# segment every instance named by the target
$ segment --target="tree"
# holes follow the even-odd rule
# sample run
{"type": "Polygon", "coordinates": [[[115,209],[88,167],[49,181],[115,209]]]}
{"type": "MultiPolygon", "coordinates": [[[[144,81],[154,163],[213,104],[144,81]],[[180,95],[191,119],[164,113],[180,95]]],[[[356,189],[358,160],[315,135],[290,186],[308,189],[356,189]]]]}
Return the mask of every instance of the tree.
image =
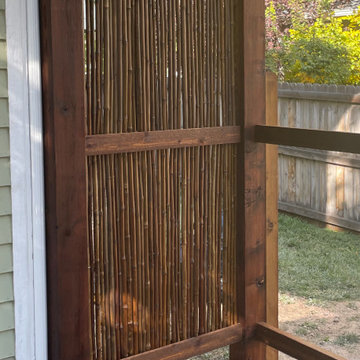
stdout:
{"type": "Polygon", "coordinates": [[[281,59],[284,49],[284,45],[291,29],[295,29],[301,27],[307,27],[313,25],[318,18],[327,18],[334,9],[342,5],[348,4],[352,0],[265,0],[266,8],[266,33],[267,67],[273,71],[282,73],[281,63],[281,59]]]}
{"type": "Polygon", "coordinates": [[[290,29],[287,41],[284,45],[282,56],[282,63],[285,81],[298,82],[338,84],[349,84],[356,85],[360,84],[360,10],[356,14],[342,19],[337,19],[332,16],[325,18],[320,18],[312,25],[308,27],[301,26],[296,29],[290,29]]]}

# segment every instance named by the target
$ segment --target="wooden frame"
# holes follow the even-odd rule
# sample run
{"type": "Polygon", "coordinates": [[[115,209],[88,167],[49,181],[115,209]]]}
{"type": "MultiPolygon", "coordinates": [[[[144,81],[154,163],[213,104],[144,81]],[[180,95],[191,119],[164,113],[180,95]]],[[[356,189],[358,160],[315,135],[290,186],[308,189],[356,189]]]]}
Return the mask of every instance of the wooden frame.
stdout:
{"type": "Polygon", "coordinates": [[[280,146],[279,149],[279,154],[289,156],[300,158],[307,160],[312,160],[334,165],[353,168],[360,169],[360,160],[358,156],[349,153],[345,154],[340,154],[330,151],[316,150],[303,148],[299,148],[286,146],[280,146]]]}
{"type": "Polygon", "coordinates": [[[270,144],[285,145],[295,147],[302,147],[323,150],[327,150],[345,152],[360,154],[360,134],[345,132],[330,131],[294,128],[275,126],[265,126],[257,125],[255,129],[255,141],[270,144]]]}
{"type": "Polygon", "coordinates": [[[296,214],[303,217],[307,217],[313,220],[332,225],[336,227],[348,229],[355,231],[360,232],[360,223],[356,221],[349,220],[338,217],[337,216],[325,215],[319,211],[311,209],[306,209],[306,210],[302,207],[295,204],[290,204],[279,201],[279,209],[282,211],[287,212],[292,214],[296,214]]]}
{"type": "Polygon", "coordinates": [[[142,132],[124,133],[100,135],[87,136],[85,141],[86,155],[91,155],[110,154],[128,152],[134,152],[173,148],[179,148],[211,145],[224,144],[234,144],[240,142],[240,126],[226,126],[224,127],[219,127],[192,129],[169,130],[142,132]]]}
{"type": "MultiPolygon", "coordinates": [[[[266,145],[266,280],[266,322],[273,326],[278,327],[278,205],[278,146],[274,145],[266,145]]],[[[273,73],[267,71],[266,78],[266,125],[278,125],[278,81],[277,76],[273,73]]],[[[266,360],[278,360],[278,355],[277,351],[270,347],[266,348],[266,360]]]]}
{"type": "Polygon", "coordinates": [[[78,140],[85,137],[83,49],[83,10],[82,1],[40,0],[41,26],[41,39],[45,152],[45,186],[47,254],[48,312],[48,331],[49,358],[53,360],[62,359],[90,359],[89,322],[89,299],[87,237],[87,207],[85,150],[84,142],[78,140]]]}
{"type": "MultiPolygon", "coordinates": [[[[40,0],[45,145],[45,166],[47,222],[48,306],[49,330],[49,359],[90,359],[89,325],[89,289],[87,239],[86,155],[94,153],[106,153],[105,147],[109,145],[109,136],[100,138],[108,145],[102,145],[95,150],[89,150],[93,145],[94,136],[83,142],[78,140],[85,137],[85,125],[83,57],[83,12],[82,3],[68,0],[40,0]]],[[[234,82],[236,90],[236,112],[241,119],[241,127],[237,127],[237,134],[219,138],[226,129],[218,131],[216,143],[235,143],[241,141],[239,163],[241,169],[239,205],[240,209],[238,260],[237,268],[240,305],[237,317],[244,329],[238,325],[154,351],[157,357],[169,356],[173,359],[180,359],[234,343],[230,348],[231,359],[265,359],[265,346],[254,337],[256,323],[266,319],[265,253],[265,145],[254,143],[253,128],[255,124],[265,124],[264,24],[264,4],[262,0],[246,1],[236,0],[234,16],[241,21],[234,21],[236,42],[234,58],[236,71],[234,82]]],[[[195,145],[214,144],[214,137],[202,141],[206,129],[196,137],[190,136],[195,145]]],[[[142,150],[153,148],[154,144],[146,144],[146,134],[141,134],[142,150]]],[[[173,136],[173,147],[179,147],[179,137],[173,136]]],[[[151,358],[151,351],[136,358],[151,358]]],[[[119,139],[111,138],[111,146],[115,146],[119,139]]],[[[192,146],[187,143],[180,146],[192,146]]]]}
{"type": "Polygon", "coordinates": [[[235,111],[241,117],[242,137],[239,166],[241,175],[239,186],[240,190],[239,207],[240,205],[239,238],[240,243],[238,257],[240,259],[237,271],[240,276],[238,288],[241,293],[239,297],[241,300],[239,318],[245,323],[245,342],[232,345],[230,349],[230,359],[265,359],[265,346],[253,337],[255,327],[257,322],[266,320],[265,250],[266,229],[265,186],[266,179],[265,154],[265,146],[254,142],[253,133],[254,125],[265,124],[265,46],[264,42],[265,36],[264,16],[265,12],[264,1],[260,0],[252,1],[236,1],[234,10],[235,22],[234,38],[239,42],[234,48],[235,68],[235,83],[240,84],[237,88],[235,93],[237,105],[235,111]]]}
{"type": "Polygon", "coordinates": [[[289,334],[265,323],[258,323],[256,330],[256,337],[268,345],[282,352],[299,360],[346,360],[345,358],[333,354],[295,336],[289,334]]]}
{"type": "Polygon", "coordinates": [[[128,360],[156,360],[160,359],[165,360],[171,360],[175,359],[180,360],[187,359],[194,356],[200,355],[219,348],[236,343],[241,341],[243,337],[243,328],[241,324],[237,324],[226,328],[192,338],[157,349],[129,357],[128,360]]]}

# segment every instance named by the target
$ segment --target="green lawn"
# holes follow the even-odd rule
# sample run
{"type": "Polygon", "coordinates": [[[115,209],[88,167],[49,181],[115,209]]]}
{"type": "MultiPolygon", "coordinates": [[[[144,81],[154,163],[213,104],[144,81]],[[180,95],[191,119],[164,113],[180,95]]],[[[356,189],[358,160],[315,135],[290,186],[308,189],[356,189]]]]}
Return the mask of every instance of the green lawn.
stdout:
{"type": "Polygon", "coordinates": [[[337,232],[319,227],[299,218],[279,213],[279,284],[280,292],[304,297],[318,301],[360,300],[360,235],[346,232],[337,232]]]}

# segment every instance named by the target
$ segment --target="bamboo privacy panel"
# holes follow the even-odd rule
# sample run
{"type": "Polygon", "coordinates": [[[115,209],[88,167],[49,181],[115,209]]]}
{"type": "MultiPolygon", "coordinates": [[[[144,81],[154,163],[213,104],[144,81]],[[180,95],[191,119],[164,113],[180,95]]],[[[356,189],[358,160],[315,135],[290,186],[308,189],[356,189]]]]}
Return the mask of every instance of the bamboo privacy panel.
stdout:
{"type": "MultiPolygon", "coordinates": [[[[182,148],[167,148],[138,152],[134,143],[134,148],[118,154],[100,154],[88,157],[88,210],[92,339],[93,359],[109,359],[122,358],[186,339],[237,323],[236,250],[237,222],[238,146],[234,144],[223,144],[182,148]]],[[[237,126],[234,113],[233,35],[233,0],[122,0],[85,0],[85,63],[87,112],[86,121],[88,136],[169,130],[237,126]]]]}
{"type": "MultiPolygon", "coordinates": [[[[286,211],[291,212],[335,225],[359,231],[360,227],[360,160],[358,155],[329,151],[306,149],[293,149],[286,147],[279,147],[279,208],[286,211]]],[[[279,89],[279,119],[280,125],[293,127],[352,132],[356,133],[360,132],[360,87],[328,85],[280,84],[279,89]]]]}

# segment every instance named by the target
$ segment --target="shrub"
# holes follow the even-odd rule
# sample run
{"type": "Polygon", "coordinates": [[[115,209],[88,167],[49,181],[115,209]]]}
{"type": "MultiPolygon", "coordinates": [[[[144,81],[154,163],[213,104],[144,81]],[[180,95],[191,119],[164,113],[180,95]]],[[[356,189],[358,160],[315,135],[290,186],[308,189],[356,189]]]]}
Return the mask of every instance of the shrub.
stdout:
{"type": "Polygon", "coordinates": [[[289,50],[284,57],[284,80],[291,82],[310,83],[333,84],[348,84],[351,73],[351,62],[346,46],[332,44],[322,39],[314,38],[312,39],[297,39],[290,45],[289,50]]]}
{"type": "Polygon", "coordinates": [[[308,27],[300,26],[296,29],[291,30],[282,51],[281,60],[284,71],[284,78],[286,81],[299,82],[345,84],[351,84],[356,85],[360,84],[360,13],[355,14],[344,19],[337,19],[333,17],[328,17],[325,19],[318,19],[312,26],[308,27]]]}
{"type": "Polygon", "coordinates": [[[334,18],[332,10],[341,4],[349,3],[349,0],[265,0],[266,6],[266,64],[267,68],[277,73],[281,80],[297,82],[349,84],[360,85],[360,11],[355,15],[340,19],[334,18]]]}

